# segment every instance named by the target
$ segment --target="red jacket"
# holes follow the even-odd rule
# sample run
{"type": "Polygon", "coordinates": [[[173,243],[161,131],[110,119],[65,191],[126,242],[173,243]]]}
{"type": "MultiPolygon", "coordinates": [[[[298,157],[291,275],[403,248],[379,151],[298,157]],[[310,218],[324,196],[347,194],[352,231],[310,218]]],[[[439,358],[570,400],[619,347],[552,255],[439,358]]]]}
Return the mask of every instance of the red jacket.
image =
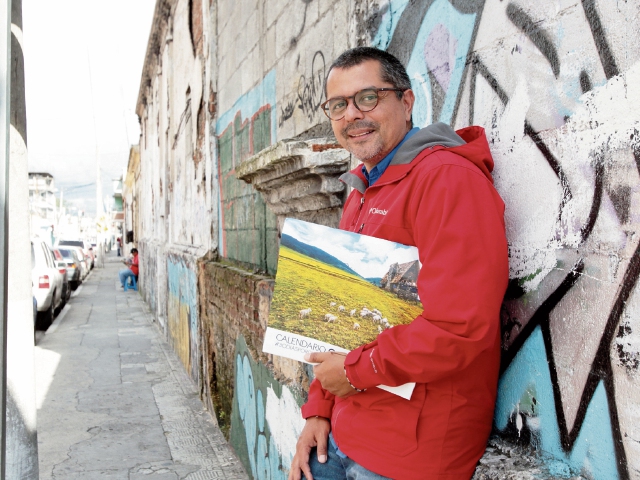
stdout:
{"type": "Polygon", "coordinates": [[[455,133],[445,124],[436,124],[419,131],[403,145],[379,180],[368,189],[360,167],[343,176],[343,181],[355,187],[345,205],[339,228],[418,247],[421,265],[418,281],[418,292],[425,310],[412,323],[385,330],[376,340],[349,353],[345,363],[349,379],[357,388],[368,388],[365,392],[343,399],[324,391],[318,381],[312,381],[307,402],[303,407],[304,418],[315,415],[331,418],[332,431],[339,448],[352,459],[378,474],[396,479],[469,479],[485,449],[492,424],[500,360],[500,308],[508,280],[507,245],[503,218],[504,204],[493,186],[491,174],[493,163],[483,128],[469,127],[455,133]],[[411,400],[406,400],[374,387],[379,384],[400,385],[408,382],[417,382],[411,400]],[[465,141],[442,141],[439,135],[443,132],[445,137],[458,137],[465,141]]]}
{"type": "Polygon", "coordinates": [[[133,257],[129,269],[133,272],[136,277],[139,275],[139,267],[138,254],[136,253],[133,257]]]}

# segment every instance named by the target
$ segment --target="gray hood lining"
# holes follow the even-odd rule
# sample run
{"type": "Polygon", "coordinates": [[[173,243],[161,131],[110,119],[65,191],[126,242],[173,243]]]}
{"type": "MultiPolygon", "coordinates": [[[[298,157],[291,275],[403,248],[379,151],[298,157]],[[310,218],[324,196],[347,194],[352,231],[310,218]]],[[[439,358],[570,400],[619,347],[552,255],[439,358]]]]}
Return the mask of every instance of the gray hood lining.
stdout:
{"type": "Polygon", "coordinates": [[[442,122],[438,122],[430,125],[418,131],[402,145],[396,153],[390,165],[401,165],[410,163],[414,159],[425,149],[436,146],[441,146],[449,148],[459,146],[466,143],[450,126],[442,122]]]}

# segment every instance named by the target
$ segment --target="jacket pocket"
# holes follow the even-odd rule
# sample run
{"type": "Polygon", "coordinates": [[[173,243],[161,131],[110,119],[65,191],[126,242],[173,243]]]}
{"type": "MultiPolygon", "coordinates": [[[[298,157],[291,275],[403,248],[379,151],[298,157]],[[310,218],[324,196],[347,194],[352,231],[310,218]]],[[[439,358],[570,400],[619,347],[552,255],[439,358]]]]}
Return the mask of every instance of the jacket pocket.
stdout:
{"type": "Polygon", "coordinates": [[[417,384],[409,401],[390,393],[380,390],[375,392],[376,399],[371,402],[355,402],[351,407],[355,411],[350,422],[351,431],[350,436],[355,436],[374,443],[374,450],[384,451],[403,456],[413,452],[418,447],[417,436],[417,430],[419,418],[425,402],[426,389],[424,384],[417,384]]]}

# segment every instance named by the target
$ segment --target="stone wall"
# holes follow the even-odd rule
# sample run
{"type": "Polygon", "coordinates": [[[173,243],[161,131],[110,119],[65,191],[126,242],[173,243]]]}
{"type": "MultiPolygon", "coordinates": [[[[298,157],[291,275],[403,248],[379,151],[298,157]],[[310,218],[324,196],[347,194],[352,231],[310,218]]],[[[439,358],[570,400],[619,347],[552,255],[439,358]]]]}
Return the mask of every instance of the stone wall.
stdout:
{"type": "MultiPolygon", "coordinates": [[[[327,121],[319,110],[327,67],[344,48],[372,44],[396,54],[408,68],[417,100],[413,120],[418,127],[440,120],[458,128],[474,123],[485,127],[496,163],[495,184],[505,201],[512,278],[503,309],[503,360],[493,452],[535,452],[540,470],[557,477],[581,475],[588,478],[634,478],[640,470],[639,326],[640,310],[640,155],[638,102],[640,98],[640,4],[594,0],[513,1],[407,0],[240,0],[158,0],[137,108],[142,125],[139,172],[135,183],[144,294],[194,379],[202,385],[203,399],[229,429],[229,439],[254,478],[285,478],[300,427],[299,414],[309,380],[309,369],[260,353],[266,308],[276,267],[278,224],[286,215],[334,224],[344,193],[334,179],[355,160],[333,148],[327,121]],[[314,216],[309,204],[327,211],[314,216]],[[275,418],[292,419],[276,426],[275,418]]],[[[504,463],[501,473],[487,474],[507,476],[518,468],[504,463]]]]}

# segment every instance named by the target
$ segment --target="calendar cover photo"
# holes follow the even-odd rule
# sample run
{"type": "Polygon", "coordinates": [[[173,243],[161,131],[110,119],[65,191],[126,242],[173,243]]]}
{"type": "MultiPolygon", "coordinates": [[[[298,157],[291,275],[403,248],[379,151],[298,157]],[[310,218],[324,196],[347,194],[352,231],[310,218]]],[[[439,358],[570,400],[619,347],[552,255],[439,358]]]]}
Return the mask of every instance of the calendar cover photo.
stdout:
{"type": "Polygon", "coordinates": [[[286,219],[282,232],[275,286],[263,348],[264,352],[282,356],[304,362],[304,353],[332,351],[347,352],[372,341],[386,330],[402,324],[408,324],[423,311],[417,291],[417,278],[420,267],[417,248],[372,237],[293,219],[286,219]]]}

